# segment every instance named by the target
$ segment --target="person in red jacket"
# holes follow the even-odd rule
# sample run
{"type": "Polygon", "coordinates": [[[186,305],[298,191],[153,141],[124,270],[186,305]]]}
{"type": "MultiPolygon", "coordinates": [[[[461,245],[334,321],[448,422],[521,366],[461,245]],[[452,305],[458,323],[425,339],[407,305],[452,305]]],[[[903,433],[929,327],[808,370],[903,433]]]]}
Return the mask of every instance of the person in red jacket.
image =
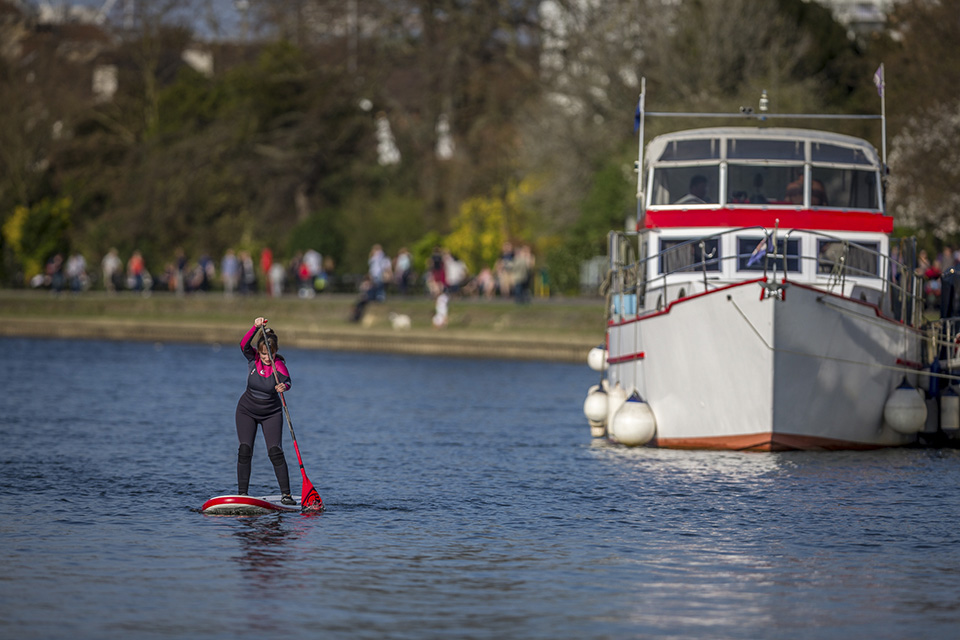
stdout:
{"type": "Polygon", "coordinates": [[[292,505],[297,502],[291,497],[289,474],[282,446],[283,425],[282,404],[279,394],[291,388],[291,378],[283,357],[278,354],[278,338],[274,331],[266,327],[267,319],[259,316],[240,342],[241,350],[248,362],[247,387],[238,402],[236,410],[236,425],[239,442],[237,470],[239,495],[246,495],[249,488],[253,450],[258,424],[262,429],[264,438],[282,495],[281,503],[292,505]],[[255,335],[260,335],[255,349],[251,343],[255,335]]]}

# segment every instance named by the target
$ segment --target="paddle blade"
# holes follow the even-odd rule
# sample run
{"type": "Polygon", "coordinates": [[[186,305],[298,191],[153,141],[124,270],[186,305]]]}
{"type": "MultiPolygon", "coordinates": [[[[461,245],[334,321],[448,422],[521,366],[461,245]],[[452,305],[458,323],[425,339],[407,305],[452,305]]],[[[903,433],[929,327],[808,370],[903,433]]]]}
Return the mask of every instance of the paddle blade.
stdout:
{"type": "Polygon", "coordinates": [[[324,510],[324,505],[322,500],[317,491],[309,480],[304,475],[301,498],[301,512],[318,512],[324,510]]]}

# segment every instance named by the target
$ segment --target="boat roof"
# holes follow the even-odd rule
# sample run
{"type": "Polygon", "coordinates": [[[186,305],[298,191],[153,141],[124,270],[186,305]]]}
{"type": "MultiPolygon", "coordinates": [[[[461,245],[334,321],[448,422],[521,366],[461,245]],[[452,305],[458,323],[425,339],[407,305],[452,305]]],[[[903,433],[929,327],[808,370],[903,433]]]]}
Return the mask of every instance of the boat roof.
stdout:
{"type": "MultiPolygon", "coordinates": [[[[730,139],[805,142],[807,141],[852,148],[863,154],[864,162],[876,167],[880,166],[880,159],[875,147],[863,139],[840,133],[812,129],[777,127],[713,127],[683,130],[660,135],[651,140],[647,146],[647,162],[656,162],[661,159],[669,144],[684,140],[707,139],[725,140],[730,139]]],[[[722,145],[717,153],[723,154],[722,145]]]]}

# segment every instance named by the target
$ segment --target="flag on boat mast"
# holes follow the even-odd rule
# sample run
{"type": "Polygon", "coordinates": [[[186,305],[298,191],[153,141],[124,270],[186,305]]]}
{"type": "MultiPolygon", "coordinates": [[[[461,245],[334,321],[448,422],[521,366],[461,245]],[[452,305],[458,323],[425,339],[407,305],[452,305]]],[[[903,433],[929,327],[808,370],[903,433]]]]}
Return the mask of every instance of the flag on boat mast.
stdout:
{"type": "Polygon", "coordinates": [[[747,262],[747,267],[753,266],[755,264],[765,257],[768,252],[767,245],[768,247],[768,236],[765,235],[763,239],[759,242],[753,251],[747,262]]]}
{"type": "Polygon", "coordinates": [[[877,88],[879,96],[883,97],[884,93],[885,84],[884,73],[884,65],[882,62],[873,76],[873,80],[877,88]]]}

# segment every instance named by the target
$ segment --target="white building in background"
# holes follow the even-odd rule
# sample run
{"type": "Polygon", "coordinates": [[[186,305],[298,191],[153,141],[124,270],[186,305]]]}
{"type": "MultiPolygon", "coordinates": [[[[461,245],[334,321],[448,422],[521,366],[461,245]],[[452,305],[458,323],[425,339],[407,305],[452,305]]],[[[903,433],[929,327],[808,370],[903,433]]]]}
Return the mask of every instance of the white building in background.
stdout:
{"type": "Polygon", "coordinates": [[[94,67],[92,78],[92,91],[95,101],[100,102],[108,102],[113,99],[118,89],[118,67],[114,64],[101,64],[94,67]]]}
{"type": "Polygon", "coordinates": [[[850,38],[883,30],[886,24],[886,18],[898,0],[817,0],[830,8],[836,20],[847,28],[850,38]]]}
{"type": "Polygon", "coordinates": [[[378,161],[381,166],[385,166],[399,164],[401,160],[401,153],[397,146],[389,121],[385,113],[381,112],[376,115],[376,132],[378,161]]]}
{"type": "Polygon", "coordinates": [[[214,70],[214,58],[211,52],[195,46],[192,46],[185,49],[181,54],[181,60],[199,73],[207,77],[212,77],[214,70]]]}
{"type": "Polygon", "coordinates": [[[36,9],[36,14],[38,22],[42,24],[60,24],[68,22],[91,23],[89,24],[99,23],[98,16],[98,10],[89,6],[46,2],[40,2],[36,9]]]}
{"type": "Polygon", "coordinates": [[[441,114],[438,119],[436,130],[437,138],[435,151],[438,158],[442,160],[449,160],[454,156],[455,147],[448,116],[445,114],[441,114]]]}

